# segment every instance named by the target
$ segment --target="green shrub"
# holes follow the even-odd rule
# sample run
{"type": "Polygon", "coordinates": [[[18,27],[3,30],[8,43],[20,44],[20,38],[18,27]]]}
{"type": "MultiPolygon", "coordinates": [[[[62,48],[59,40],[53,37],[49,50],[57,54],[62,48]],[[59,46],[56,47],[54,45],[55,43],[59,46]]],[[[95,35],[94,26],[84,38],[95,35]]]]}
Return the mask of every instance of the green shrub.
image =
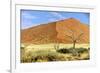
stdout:
{"type": "Polygon", "coordinates": [[[75,50],[79,53],[89,52],[88,51],[88,49],[84,48],[78,48],[75,50]]]}
{"type": "Polygon", "coordinates": [[[21,47],[21,49],[24,49],[26,47],[21,47]]]}
{"type": "Polygon", "coordinates": [[[71,53],[71,50],[70,49],[62,48],[55,51],[57,51],[57,52],[66,54],[67,53],[71,53]]]}
{"type": "Polygon", "coordinates": [[[80,54],[81,53],[88,52],[88,49],[84,48],[74,48],[76,49],[71,48],[67,49],[69,48],[63,48],[56,50],[58,53],[69,54],[69,53],[73,55],[74,56],[76,56],[80,54]]]}

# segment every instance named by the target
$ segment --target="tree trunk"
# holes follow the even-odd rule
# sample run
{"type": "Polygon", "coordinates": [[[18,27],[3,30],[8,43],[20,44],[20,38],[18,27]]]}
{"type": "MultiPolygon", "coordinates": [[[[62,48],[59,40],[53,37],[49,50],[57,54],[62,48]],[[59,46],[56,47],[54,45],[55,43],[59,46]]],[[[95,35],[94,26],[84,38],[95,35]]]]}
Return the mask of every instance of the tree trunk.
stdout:
{"type": "Polygon", "coordinates": [[[73,41],[73,49],[75,49],[76,41],[73,41]]]}
{"type": "Polygon", "coordinates": [[[76,50],[75,49],[76,41],[77,40],[73,41],[73,55],[77,56],[78,54],[76,50]]]}

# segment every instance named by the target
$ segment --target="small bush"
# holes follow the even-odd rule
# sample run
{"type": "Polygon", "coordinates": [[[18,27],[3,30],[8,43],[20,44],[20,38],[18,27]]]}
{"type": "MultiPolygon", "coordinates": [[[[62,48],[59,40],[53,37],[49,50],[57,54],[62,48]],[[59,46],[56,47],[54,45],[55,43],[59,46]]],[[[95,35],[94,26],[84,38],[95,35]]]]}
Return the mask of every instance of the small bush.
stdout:
{"type": "Polygon", "coordinates": [[[48,54],[47,58],[48,56],[48,61],[65,61],[66,60],[65,57],[60,54],[59,56],[59,53],[55,52],[48,53],[48,54]]]}
{"type": "Polygon", "coordinates": [[[59,53],[53,52],[49,52],[44,54],[42,55],[43,54],[39,55],[41,54],[36,54],[38,55],[34,57],[33,55],[34,59],[34,62],[38,62],[51,61],[64,61],[65,59],[63,56],[58,54],[59,53]]]}
{"type": "Polygon", "coordinates": [[[88,49],[84,48],[78,48],[74,49],[72,48],[66,49],[68,48],[64,48],[56,50],[57,52],[65,54],[69,54],[70,53],[74,55],[81,53],[88,52],[88,49]]]}
{"type": "Polygon", "coordinates": [[[21,49],[24,49],[26,47],[21,47],[21,49]]]}
{"type": "Polygon", "coordinates": [[[63,49],[58,49],[57,52],[66,54],[67,53],[71,53],[71,50],[70,49],[62,48],[63,49]]]}
{"type": "Polygon", "coordinates": [[[88,49],[84,48],[78,48],[75,50],[79,53],[89,52],[88,51],[88,49]]]}

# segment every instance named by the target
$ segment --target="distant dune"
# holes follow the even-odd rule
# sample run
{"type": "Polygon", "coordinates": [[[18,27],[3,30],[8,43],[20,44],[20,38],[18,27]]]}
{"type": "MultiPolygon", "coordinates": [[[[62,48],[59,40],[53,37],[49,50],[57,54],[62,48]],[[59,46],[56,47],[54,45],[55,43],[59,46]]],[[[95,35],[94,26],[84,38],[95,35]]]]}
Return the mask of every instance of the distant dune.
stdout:
{"type": "Polygon", "coordinates": [[[21,30],[21,43],[26,43],[39,44],[54,43],[58,42],[61,43],[72,43],[72,41],[68,36],[68,35],[71,36],[73,32],[73,35],[74,33],[73,37],[77,38],[77,37],[80,33],[84,33],[83,34],[78,41],[78,43],[89,43],[89,26],[80,22],[79,20],[72,18],[67,19],[58,21],[45,24],[37,25],[38,26],[33,26],[33,27],[21,30]]]}

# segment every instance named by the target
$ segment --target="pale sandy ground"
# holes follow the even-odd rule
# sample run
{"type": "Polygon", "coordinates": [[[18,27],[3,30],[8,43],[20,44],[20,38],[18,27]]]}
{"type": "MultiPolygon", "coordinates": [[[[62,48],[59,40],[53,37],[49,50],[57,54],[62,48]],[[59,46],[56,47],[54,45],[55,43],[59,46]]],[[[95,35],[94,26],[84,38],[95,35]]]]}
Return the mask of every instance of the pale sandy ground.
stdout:
{"type": "MultiPolygon", "coordinates": [[[[26,45],[28,44],[21,44],[21,46],[23,46],[27,49],[43,49],[41,50],[46,49],[53,49],[54,47],[54,45],[58,45],[58,44],[42,44],[38,45],[32,44],[26,45]]],[[[72,44],[60,44],[59,43],[59,48],[70,48],[74,45],[72,44]]],[[[88,44],[76,44],[76,48],[87,48],[88,49],[90,45],[88,44]]]]}
{"type": "MultiPolygon", "coordinates": [[[[41,50],[46,51],[56,51],[58,49],[55,50],[54,46],[57,45],[59,44],[47,44],[36,45],[32,44],[26,45],[28,44],[22,44],[21,46],[25,47],[25,52],[32,52],[41,50]]],[[[74,45],[72,44],[60,44],[59,45],[59,49],[62,48],[67,48],[68,49],[72,47],[74,45]]],[[[84,48],[88,49],[89,48],[89,44],[76,44],[76,48],[84,48]]]]}

